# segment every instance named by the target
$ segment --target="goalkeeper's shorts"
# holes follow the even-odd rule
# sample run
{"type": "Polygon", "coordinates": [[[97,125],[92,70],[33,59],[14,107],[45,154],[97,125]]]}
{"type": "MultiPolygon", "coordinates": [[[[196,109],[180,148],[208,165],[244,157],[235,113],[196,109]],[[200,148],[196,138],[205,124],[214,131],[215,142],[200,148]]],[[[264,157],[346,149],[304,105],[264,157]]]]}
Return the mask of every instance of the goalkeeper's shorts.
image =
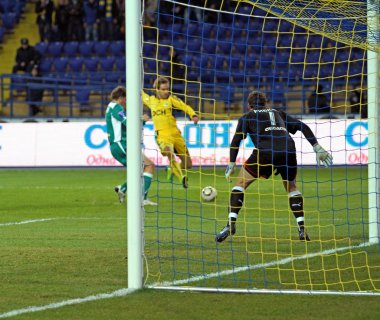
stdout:
{"type": "Polygon", "coordinates": [[[276,175],[280,173],[282,180],[291,181],[295,180],[297,175],[297,160],[295,152],[265,152],[254,149],[250,156],[244,164],[244,169],[254,177],[258,178],[259,177],[267,179],[275,172],[276,175]]]}

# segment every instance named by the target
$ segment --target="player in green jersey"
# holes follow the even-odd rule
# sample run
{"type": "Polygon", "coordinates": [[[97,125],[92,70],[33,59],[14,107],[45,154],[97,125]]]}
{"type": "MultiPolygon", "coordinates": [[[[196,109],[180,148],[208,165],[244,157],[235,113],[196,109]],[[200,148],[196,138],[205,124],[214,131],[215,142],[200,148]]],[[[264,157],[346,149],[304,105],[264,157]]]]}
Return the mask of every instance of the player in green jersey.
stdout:
{"type": "MultiPolygon", "coordinates": [[[[111,152],[114,158],[124,166],[126,166],[126,149],[127,145],[126,140],[126,91],[125,87],[119,86],[112,90],[110,97],[111,102],[108,104],[105,115],[109,143],[111,152]]],[[[144,205],[157,205],[156,203],[149,200],[147,196],[155,170],[155,167],[153,162],[143,154],[144,164],[144,205]]],[[[115,187],[115,191],[118,195],[120,203],[124,203],[127,188],[127,184],[125,181],[124,183],[115,187]]]]}

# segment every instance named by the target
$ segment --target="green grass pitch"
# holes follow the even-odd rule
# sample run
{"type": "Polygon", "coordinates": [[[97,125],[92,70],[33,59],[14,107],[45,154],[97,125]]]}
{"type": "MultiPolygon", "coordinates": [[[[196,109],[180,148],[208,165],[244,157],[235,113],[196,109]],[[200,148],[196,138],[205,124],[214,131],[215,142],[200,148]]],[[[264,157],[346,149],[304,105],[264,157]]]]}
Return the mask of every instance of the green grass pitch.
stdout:
{"type": "MultiPolygon", "coordinates": [[[[248,189],[244,208],[239,215],[238,234],[232,239],[218,245],[214,242],[215,233],[226,223],[228,196],[231,186],[224,180],[223,169],[194,168],[189,174],[190,187],[187,192],[177,183],[167,183],[163,169],[159,169],[150,192],[150,198],[159,203],[158,207],[146,207],[145,224],[146,281],[148,285],[166,282],[183,285],[252,288],[355,291],[360,290],[379,290],[380,258],[378,246],[354,247],[368,241],[366,167],[342,168],[328,169],[307,168],[299,170],[298,185],[305,198],[306,221],[312,241],[308,244],[297,241],[297,232],[294,219],[287,209],[287,196],[278,177],[258,181],[248,189]],[[219,192],[216,202],[203,203],[200,198],[200,189],[207,185],[214,185],[219,192]],[[353,248],[331,253],[327,250],[346,247],[353,248]],[[220,276],[212,275],[217,271],[226,273],[220,276]],[[323,257],[313,253],[326,252],[323,257]]],[[[104,169],[0,170],[0,280],[0,318],[9,311],[38,306],[110,292],[127,287],[126,209],[118,202],[112,186],[120,183],[126,173],[121,169],[104,169]]],[[[319,318],[374,319],[380,316],[377,297],[282,295],[197,294],[147,290],[124,297],[100,300],[37,312],[29,312],[13,318],[22,319],[119,319],[124,317],[148,319],[215,319],[220,317],[246,319],[281,319],[283,314],[295,313],[291,319],[319,318]]]]}

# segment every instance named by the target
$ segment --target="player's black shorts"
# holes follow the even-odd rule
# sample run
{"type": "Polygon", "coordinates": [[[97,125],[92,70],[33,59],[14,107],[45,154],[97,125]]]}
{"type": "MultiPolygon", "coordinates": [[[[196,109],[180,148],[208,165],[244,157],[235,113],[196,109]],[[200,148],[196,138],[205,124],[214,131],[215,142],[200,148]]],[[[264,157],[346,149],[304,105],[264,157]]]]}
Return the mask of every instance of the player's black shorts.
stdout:
{"type": "Polygon", "coordinates": [[[275,175],[280,174],[283,180],[292,181],[296,179],[297,173],[297,160],[295,152],[265,152],[254,149],[250,156],[244,164],[244,168],[254,177],[261,177],[266,179],[270,177],[275,170],[275,175]]]}

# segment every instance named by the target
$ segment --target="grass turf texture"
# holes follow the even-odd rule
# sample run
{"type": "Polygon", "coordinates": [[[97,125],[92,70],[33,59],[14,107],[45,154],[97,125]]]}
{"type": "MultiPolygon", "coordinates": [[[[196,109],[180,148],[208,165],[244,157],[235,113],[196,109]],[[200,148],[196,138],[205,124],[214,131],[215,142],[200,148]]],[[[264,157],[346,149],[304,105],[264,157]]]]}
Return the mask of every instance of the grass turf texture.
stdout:
{"type": "MultiPolygon", "coordinates": [[[[245,207],[239,215],[238,233],[233,240],[217,245],[214,241],[214,235],[226,223],[229,185],[225,182],[222,168],[217,170],[196,168],[189,173],[190,187],[188,191],[183,190],[179,183],[171,184],[167,182],[164,170],[159,170],[157,179],[152,185],[150,197],[159,203],[158,207],[146,207],[146,253],[149,269],[147,283],[181,280],[247,265],[255,265],[340,247],[366,242],[368,225],[365,213],[367,208],[366,167],[351,168],[335,168],[331,170],[304,169],[299,172],[299,188],[305,196],[306,219],[312,242],[306,244],[298,241],[294,218],[287,208],[287,196],[278,178],[256,182],[247,192],[245,207]],[[201,203],[199,190],[206,185],[214,185],[218,191],[217,201],[210,203],[201,203]]],[[[1,286],[0,313],[29,306],[35,306],[107,292],[126,287],[126,208],[119,204],[113,186],[120,183],[124,175],[122,169],[92,170],[66,169],[62,170],[0,170],[1,210],[0,220],[1,286]],[[10,223],[35,219],[52,219],[23,225],[10,223]]],[[[189,285],[253,288],[356,290],[370,290],[378,287],[380,260],[376,245],[327,255],[295,260],[282,264],[214,277],[193,278],[189,285]],[[375,282],[371,283],[368,279],[370,273],[375,282]]],[[[238,309],[240,319],[265,316],[274,318],[300,308],[289,301],[311,301],[317,312],[327,297],[253,295],[229,295],[161,293],[146,290],[126,297],[94,302],[21,316],[19,318],[43,319],[43,315],[58,318],[85,319],[84,315],[93,314],[92,319],[104,319],[104,312],[94,310],[100,309],[115,313],[143,317],[151,312],[163,316],[149,318],[174,318],[172,308],[155,312],[158,306],[172,305],[181,314],[192,314],[199,308],[207,310],[211,302],[227,317],[235,316],[238,309]],[[279,299],[277,305],[285,305],[272,311],[273,299],[279,299]],[[248,308],[249,302],[263,306],[255,313],[256,308],[248,308]],[[153,300],[158,302],[156,306],[146,307],[153,300]],[[232,298],[235,308],[226,307],[232,298]],[[244,307],[239,308],[239,300],[242,306],[248,305],[245,316],[244,307]],[[165,299],[170,299],[170,304],[164,303],[165,299]]],[[[328,301],[336,301],[330,308],[323,304],[324,311],[335,310],[341,315],[351,308],[354,316],[360,309],[353,301],[359,301],[363,309],[360,315],[370,319],[379,317],[379,310],[373,306],[377,298],[329,297],[328,301]]]]}

